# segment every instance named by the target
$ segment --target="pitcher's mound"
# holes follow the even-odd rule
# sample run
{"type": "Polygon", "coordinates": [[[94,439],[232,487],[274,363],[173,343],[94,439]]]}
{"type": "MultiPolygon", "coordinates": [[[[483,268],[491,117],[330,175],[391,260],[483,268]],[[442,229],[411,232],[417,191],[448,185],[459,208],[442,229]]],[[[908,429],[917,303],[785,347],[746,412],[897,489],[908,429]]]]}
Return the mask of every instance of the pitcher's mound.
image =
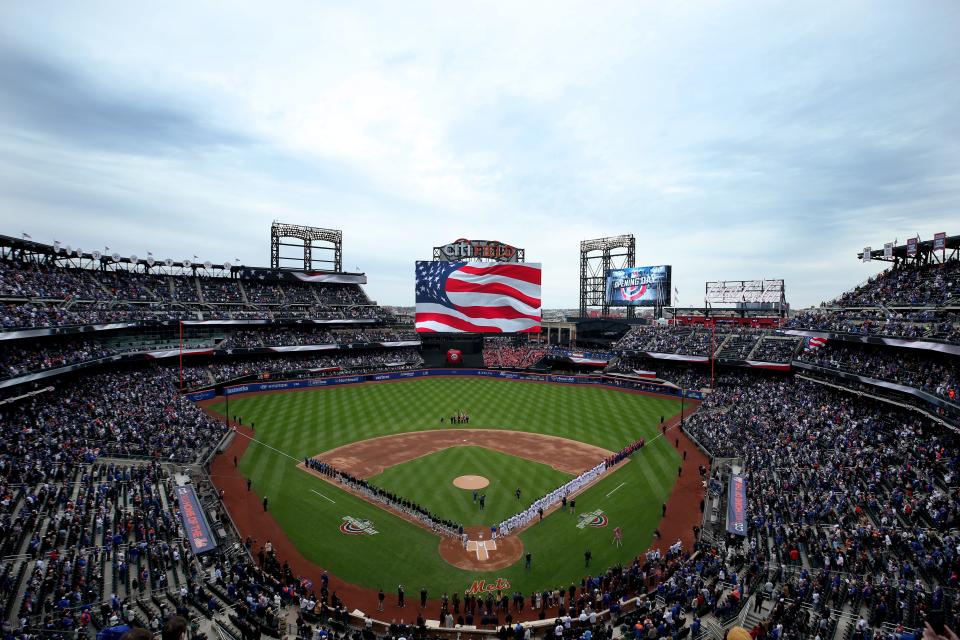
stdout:
{"type": "Polygon", "coordinates": [[[486,487],[489,485],[489,481],[486,477],[475,475],[463,475],[453,479],[453,485],[459,488],[468,490],[481,489],[486,487]]]}

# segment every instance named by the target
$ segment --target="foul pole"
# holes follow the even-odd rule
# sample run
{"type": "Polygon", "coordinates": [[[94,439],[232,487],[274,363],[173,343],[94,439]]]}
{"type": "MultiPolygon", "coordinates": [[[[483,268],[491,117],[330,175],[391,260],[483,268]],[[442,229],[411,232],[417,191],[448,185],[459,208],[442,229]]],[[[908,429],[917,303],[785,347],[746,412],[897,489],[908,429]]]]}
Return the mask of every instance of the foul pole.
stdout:
{"type": "Polygon", "coordinates": [[[183,324],[182,319],[179,323],[179,387],[182,392],[183,388],[183,375],[182,371],[183,357],[183,324]]]}
{"type": "Polygon", "coordinates": [[[715,346],[715,318],[712,324],[711,353],[710,361],[711,365],[711,382],[710,386],[711,390],[714,389],[714,363],[716,347],[715,346]]]}

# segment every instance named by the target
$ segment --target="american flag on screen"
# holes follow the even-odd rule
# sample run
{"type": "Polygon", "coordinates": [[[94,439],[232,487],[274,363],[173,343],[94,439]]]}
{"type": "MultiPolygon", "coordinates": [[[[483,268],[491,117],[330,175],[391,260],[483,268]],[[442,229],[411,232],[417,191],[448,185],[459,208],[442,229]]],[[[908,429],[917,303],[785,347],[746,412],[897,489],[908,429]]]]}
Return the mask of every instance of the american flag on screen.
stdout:
{"type": "Polygon", "coordinates": [[[416,265],[416,331],[421,332],[461,332],[484,333],[539,332],[541,323],[541,265],[537,263],[505,263],[418,261],[416,265]]]}

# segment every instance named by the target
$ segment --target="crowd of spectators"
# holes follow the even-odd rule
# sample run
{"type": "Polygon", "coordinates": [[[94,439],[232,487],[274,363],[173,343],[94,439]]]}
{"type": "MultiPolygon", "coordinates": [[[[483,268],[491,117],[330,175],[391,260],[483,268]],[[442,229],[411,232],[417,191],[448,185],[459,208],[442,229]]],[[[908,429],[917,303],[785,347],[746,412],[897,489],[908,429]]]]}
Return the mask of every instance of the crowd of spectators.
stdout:
{"type": "Polygon", "coordinates": [[[672,353],[688,355],[709,356],[711,352],[711,347],[719,347],[724,337],[724,330],[718,328],[715,337],[710,328],[680,325],[676,326],[642,326],[634,327],[615,344],[614,349],[625,351],[642,351],[658,353],[672,353]]]}
{"type": "Polygon", "coordinates": [[[321,353],[317,355],[291,353],[275,356],[246,358],[225,362],[216,362],[208,365],[188,366],[183,367],[184,387],[193,388],[231,380],[248,375],[272,374],[289,371],[309,372],[312,376],[335,375],[341,373],[365,373],[383,369],[399,370],[416,368],[422,365],[423,361],[418,349],[413,348],[373,349],[360,351],[321,353]]]}
{"type": "Polygon", "coordinates": [[[894,306],[919,306],[940,307],[960,298],[960,261],[954,260],[947,262],[920,266],[904,265],[892,268],[877,275],[867,282],[844,294],[828,305],[845,307],[894,306]]]}
{"type": "Polygon", "coordinates": [[[912,630],[921,625],[924,612],[947,604],[956,611],[960,581],[960,539],[955,533],[960,521],[960,494],[957,490],[958,436],[931,420],[802,379],[773,379],[751,374],[726,374],[695,416],[687,419],[686,430],[714,456],[738,458],[748,487],[749,535],[739,549],[756,565],[770,564],[771,583],[766,596],[784,604],[782,614],[793,603],[801,603],[817,612],[845,609],[865,618],[864,625],[901,624],[912,630]]]}
{"type": "MultiPolygon", "coordinates": [[[[181,522],[171,467],[153,461],[130,465],[111,463],[75,466],[65,463],[40,481],[41,467],[27,466],[28,474],[14,472],[10,480],[24,482],[14,501],[21,506],[14,521],[22,531],[4,531],[4,544],[25,549],[27,575],[16,576],[15,583],[23,583],[23,593],[16,603],[9,598],[17,593],[0,592],[0,600],[6,605],[15,604],[13,625],[5,625],[4,634],[7,638],[56,637],[87,637],[95,630],[126,624],[156,636],[178,616],[193,629],[189,637],[204,640],[197,622],[216,618],[236,638],[282,637],[288,611],[297,611],[297,628],[312,635],[313,626],[326,629],[338,624],[341,630],[349,617],[344,602],[328,588],[328,576],[324,573],[319,586],[293,574],[288,564],[278,558],[268,540],[254,553],[255,540],[231,543],[231,533],[200,563],[192,557],[181,522]]],[[[217,524],[223,509],[212,486],[198,486],[202,504],[217,524]]]]}
{"type": "Polygon", "coordinates": [[[756,348],[751,355],[751,360],[763,362],[784,363],[790,362],[795,356],[802,341],[801,339],[794,337],[784,337],[771,335],[767,335],[762,338],[756,348]]]}
{"type": "MultiPolygon", "coordinates": [[[[121,353],[176,348],[179,341],[176,333],[172,332],[161,336],[139,337],[139,334],[119,334],[115,337],[63,339],[55,338],[36,340],[21,339],[7,342],[0,356],[0,379],[12,378],[65,366],[94,360],[121,353]]],[[[217,343],[216,335],[189,337],[185,343],[185,348],[214,348],[225,350],[241,347],[296,346],[319,344],[353,345],[417,340],[416,333],[411,330],[397,329],[359,329],[327,330],[310,326],[292,328],[268,327],[226,333],[227,337],[217,343]]],[[[389,361],[378,357],[374,359],[359,352],[347,355],[323,356],[322,363],[313,366],[325,366],[333,359],[344,366],[352,367],[389,361]]],[[[405,362],[417,361],[407,350],[401,355],[405,362]]]]}
{"type": "Polygon", "coordinates": [[[247,551],[255,560],[245,554],[228,557],[218,553],[209,564],[205,576],[197,576],[198,585],[209,592],[212,598],[225,603],[230,623],[242,640],[252,640],[265,635],[276,638],[285,637],[288,611],[296,611],[296,625],[299,637],[309,640],[322,637],[335,638],[334,625],[343,632],[349,619],[347,605],[329,585],[329,576],[323,572],[318,586],[304,577],[295,575],[288,562],[280,558],[269,539],[260,543],[248,538],[244,542],[247,551]]]}
{"type": "MultiPolygon", "coordinates": [[[[540,610],[542,619],[556,617],[566,639],[568,617],[574,630],[595,611],[610,608],[625,632],[664,638],[689,625],[693,636],[705,615],[728,621],[753,593],[774,603],[766,614],[766,629],[783,628],[784,638],[833,629],[836,610],[853,611],[868,626],[887,624],[916,628],[926,611],[940,607],[955,611],[960,580],[960,493],[957,489],[958,437],[931,421],[807,381],[747,373],[723,374],[697,414],[687,419],[685,429],[713,455],[740,458],[748,485],[749,536],[742,543],[702,541],[695,556],[681,550],[645,553],[628,565],[602,571],[568,593],[548,590],[510,596],[506,602],[447,611],[454,624],[509,625],[508,617],[526,605],[540,610]]],[[[221,431],[202,414],[174,398],[171,371],[155,368],[137,375],[105,374],[62,385],[56,398],[41,396],[3,412],[0,424],[7,425],[0,449],[0,494],[11,495],[8,486],[23,485],[12,504],[0,501],[0,530],[5,552],[22,550],[41,561],[26,578],[27,590],[17,609],[25,627],[37,624],[59,630],[126,619],[130,605],[108,594],[117,580],[132,594],[169,589],[174,575],[185,576],[183,602],[215,611],[228,602],[234,626],[254,631],[276,626],[283,608],[306,602],[305,612],[333,620],[349,606],[328,592],[317,595],[263,544],[258,565],[241,557],[216,559],[203,575],[188,563],[167,475],[155,461],[131,467],[86,464],[105,454],[193,458],[221,431]],[[37,514],[48,513],[48,526],[36,527],[37,514]]],[[[362,492],[377,489],[330,469],[319,468],[362,492]]],[[[155,628],[164,612],[144,616],[135,610],[130,618],[155,628]]],[[[460,531],[454,523],[438,523],[452,533],[460,531]]],[[[399,505],[420,514],[416,505],[399,505]]],[[[298,626],[311,624],[302,614],[298,626]]]]}
{"type": "MultiPolygon", "coordinates": [[[[175,277],[168,280],[172,283],[173,295],[173,301],[184,303],[195,303],[200,301],[200,293],[197,286],[197,280],[192,277],[175,277]]],[[[224,302],[231,302],[227,298],[224,302]]]]}
{"type": "MultiPolygon", "coordinates": [[[[222,304],[241,304],[244,302],[240,287],[239,280],[230,278],[217,278],[199,277],[195,279],[199,284],[204,302],[210,302],[222,304]]],[[[192,285],[194,279],[190,278],[185,280],[192,285]]],[[[183,281],[179,278],[173,279],[178,282],[183,281]]]]}
{"type": "Polygon", "coordinates": [[[745,329],[743,330],[735,330],[724,336],[718,341],[719,347],[715,354],[716,358],[736,360],[743,360],[748,358],[764,335],[758,330],[753,330],[745,329]]]}
{"type": "Polygon", "coordinates": [[[35,301],[19,303],[0,302],[0,329],[22,329],[124,322],[131,323],[142,322],[146,323],[185,320],[282,320],[286,319],[305,320],[378,320],[390,319],[381,308],[372,306],[340,309],[312,307],[279,307],[271,308],[191,306],[168,307],[163,303],[140,304],[110,303],[51,304],[35,301]]]}
{"type": "Polygon", "coordinates": [[[546,356],[548,352],[547,348],[536,344],[525,343],[521,344],[510,338],[500,338],[494,337],[484,339],[483,356],[484,366],[488,368],[499,368],[522,369],[529,368],[546,356]]]}
{"type": "Polygon", "coordinates": [[[135,373],[123,372],[100,373],[58,383],[55,389],[11,405],[0,406],[0,455],[30,465],[72,462],[91,462],[104,455],[147,456],[175,460],[194,459],[200,450],[206,450],[219,438],[222,427],[177,393],[177,370],[155,366],[135,373]]]}
{"type": "Polygon", "coordinates": [[[269,327],[231,332],[219,345],[223,348],[334,344],[362,344],[382,342],[415,341],[420,339],[415,331],[399,329],[338,329],[330,330],[320,327],[302,326],[304,327],[269,327]]]}
{"type": "Polygon", "coordinates": [[[0,260],[0,296],[14,298],[34,298],[60,300],[69,299],[79,299],[96,300],[106,296],[106,292],[91,278],[86,270],[60,268],[48,265],[7,261],[0,260]]]}
{"type": "Polygon", "coordinates": [[[617,358],[606,368],[605,372],[638,375],[638,372],[643,372],[645,377],[650,377],[647,372],[652,372],[654,377],[677,387],[685,389],[702,389],[710,386],[711,374],[709,364],[699,364],[687,365],[664,362],[652,361],[642,357],[625,355],[617,358]]]}
{"type": "Polygon", "coordinates": [[[932,340],[954,343],[960,343],[960,313],[926,309],[925,310],[905,312],[898,310],[865,309],[819,309],[805,311],[794,316],[785,324],[786,328],[858,335],[886,336],[905,339],[932,340]]]}
{"type": "Polygon", "coordinates": [[[114,322],[138,322],[162,320],[315,318],[330,319],[379,319],[387,317],[386,312],[372,304],[358,285],[346,284],[286,282],[266,283],[258,281],[197,275],[162,275],[119,270],[76,269],[16,260],[0,260],[0,325],[4,328],[26,328],[114,322]]]}
{"type": "Polygon", "coordinates": [[[115,350],[105,346],[98,341],[90,339],[72,339],[74,340],[58,341],[54,344],[42,344],[35,342],[18,342],[5,345],[0,353],[0,379],[13,378],[27,374],[102,358],[114,354],[115,350]]]}
{"type": "Polygon", "coordinates": [[[960,392],[960,379],[955,358],[942,356],[921,350],[903,349],[892,350],[870,346],[850,345],[830,340],[825,346],[817,349],[806,349],[798,355],[799,360],[822,367],[844,371],[872,378],[894,382],[925,391],[955,402],[960,392]]]}
{"type": "MultiPolygon", "coordinates": [[[[15,613],[21,630],[39,627],[48,632],[84,630],[86,626],[103,627],[117,623],[126,610],[125,620],[136,620],[128,604],[146,592],[167,589],[188,569],[188,548],[185,544],[169,473],[155,461],[129,466],[112,463],[79,467],[64,463],[62,470],[39,482],[28,474],[16,478],[25,482],[17,500],[23,499],[16,521],[34,523],[34,528],[21,532],[13,531],[13,542],[34,562],[26,581],[24,594],[15,613]],[[121,602],[118,592],[126,596],[121,602]]],[[[141,621],[156,630],[159,625],[158,617],[141,621]]]]}

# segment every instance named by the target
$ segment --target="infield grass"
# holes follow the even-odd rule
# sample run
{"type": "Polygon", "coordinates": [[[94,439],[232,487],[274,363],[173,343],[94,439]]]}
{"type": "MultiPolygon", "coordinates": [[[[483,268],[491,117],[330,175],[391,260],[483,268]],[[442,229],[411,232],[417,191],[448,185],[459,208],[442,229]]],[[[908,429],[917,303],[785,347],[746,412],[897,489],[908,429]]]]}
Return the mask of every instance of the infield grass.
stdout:
{"type": "MultiPolygon", "coordinates": [[[[270,512],[305,557],[349,582],[392,592],[398,583],[406,584],[408,593],[423,585],[434,595],[468,588],[473,579],[507,578],[522,593],[578,582],[585,573],[583,551],[591,548],[595,572],[630,560],[649,545],[660,518],[660,507],[672,490],[681,456],[670,442],[658,436],[661,415],[669,418],[679,412],[679,402],[671,398],[629,393],[607,388],[471,378],[429,378],[408,381],[355,385],[304,391],[254,395],[230,400],[229,414],[242,416],[245,424],[255,421],[256,438],[240,461],[240,471],[252,479],[255,493],[270,496],[270,512]],[[533,558],[533,570],[524,570],[522,561],[502,570],[486,574],[456,569],[439,558],[437,536],[298,469],[297,462],[338,446],[383,435],[450,427],[438,421],[460,409],[471,414],[469,428],[510,429],[555,435],[592,444],[615,451],[643,436],[649,445],[576,499],[578,513],[601,509],[610,518],[607,528],[577,528],[577,516],[557,512],[519,535],[533,558]],[[349,536],[338,531],[344,515],[371,520],[379,534],[349,536]],[[612,529],[621,525],[625,543],[621,549],[612,546],[612,529]]],[[[441,490],[425,483],[424,490],[441,490]]],[[[214,410],[225,410],[222,401],[214,410]]]]}
{"type": "Polygon", "coordinates": [[[547,465],[476,446],[458,446],[396,465],[369,479],[373,484],[414,501],[438,516],[468,526],[498,524],[535,500],[574,477],[547,465]],[[483,509],[473,500],[473,491],[457,488],[452,481],[460,475],[478,475],[488,479],[491,484],[477,492],[485,496],[483,509]],[[517,488],[521,489],[520,500],[515,493],[517,488]]]}

